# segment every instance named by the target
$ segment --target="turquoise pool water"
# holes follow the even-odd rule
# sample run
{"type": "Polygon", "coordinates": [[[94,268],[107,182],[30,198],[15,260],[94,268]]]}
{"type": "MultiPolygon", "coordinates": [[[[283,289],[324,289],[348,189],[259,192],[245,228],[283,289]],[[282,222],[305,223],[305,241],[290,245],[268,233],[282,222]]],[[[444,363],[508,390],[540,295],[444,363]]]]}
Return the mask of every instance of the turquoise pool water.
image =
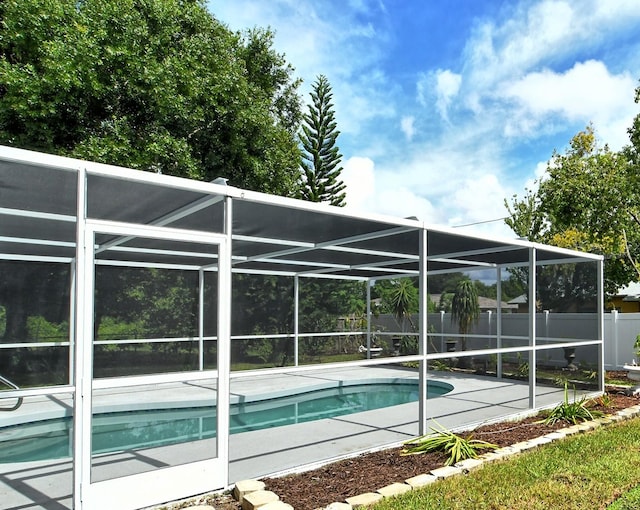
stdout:
{"type": "MultiPolygon", "coordinates": [[[[379,384],[359,384],[318,390],[251,402],[232,404],[230,412],[230,432],[233,434],[340,416],[418,401],[418,382],[411,383],[379,384]]],[[[174,409],[162,409],[98,414],[93,417],[92,452],[96,454],[118,451],[163,446],[216,437],[216,408],[212,406],[174,409]]],[[[72,421],[70,417],[66,417],[0,428],[0,463],[55,459],[71,456],[72,421]]],[[[428,398],[435,398],[451,391],[453,387],[445,383],[428,381],[428,398]]]]}

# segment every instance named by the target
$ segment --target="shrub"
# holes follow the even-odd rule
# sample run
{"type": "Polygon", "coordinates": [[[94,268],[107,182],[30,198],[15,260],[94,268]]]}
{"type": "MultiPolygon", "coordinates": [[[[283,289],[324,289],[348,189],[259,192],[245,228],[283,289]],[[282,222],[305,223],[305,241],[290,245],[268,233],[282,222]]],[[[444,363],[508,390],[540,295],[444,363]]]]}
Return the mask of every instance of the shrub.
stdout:
{"type": "Polygon", "coordinates": [[[600,411],[590,411],[587,406],[587,399],[584,397],[576,401],[575,390],[574,386],[574,398],[573,402],[569,402],[568,393],[568,385],[565,381],[564,390],[564,402],[555,407],[544,420],[545,424],[550,425],[560,421],[564,421],[571,424],[576,424],[580,422],[591,420],[602,415],[600,411]]]}
{"type": "Polygon", "coordinates": [[[438,425],[438,429],[431,427],[432,433],[420,437],[405,443],[405,447],[402,451],[402,455],[413,455],[437,451],[441,451],[448,455],[445,465],[452,465],[463,460],[477,457],[478,451],[497,448],[497,445],[469,437],[462,437],[449,431],[438,425]]]}

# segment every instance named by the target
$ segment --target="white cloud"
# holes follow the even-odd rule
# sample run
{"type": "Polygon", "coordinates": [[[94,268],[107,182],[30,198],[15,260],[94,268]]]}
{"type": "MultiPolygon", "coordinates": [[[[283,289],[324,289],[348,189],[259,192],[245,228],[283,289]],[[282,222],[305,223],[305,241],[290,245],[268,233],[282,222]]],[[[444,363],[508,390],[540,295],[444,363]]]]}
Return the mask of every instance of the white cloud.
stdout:
{"type": "Polygon", "coordinates": [[[407,218],[408,217],[416,217],[421,220],[428,222],[433,222],[433,218],[437,216],[437,212],[430,200],[423,196],[419,196],[413,191],[404,186],[400,186],[391,188],[384,188],[380,190],[376,197],[377,203],[377,212],[397,217],[407,218]]]}
{"type": "Polygon", "coordinates": [[[405,136],[408,141],[412,140],[415,134],[415,128],[414,124],[415,122],[415,117],[411,116],[406,116],[401,119],[401,129],[405,136]]]}
{"type": "Polygon", "coordinates": [[[454,73],[448,69],[439,69],[430,73],[419,73],[416,83],[416,96],[417,100],[422,106],[429,107],[433,103],[442,120],[448,121],[448,109],[451,102],[457,95],[460,89],[462,82],[462,75],[454,73]]]}
{"type": "MultiPolygon", "coordinates": [[[[383,212],[381,207],[388,204],[391,196],[403,202],[394,204],[405,216],[414,215],[431,224],[456,225],[489,220],[504,217],[503,200],[515,192],[499,173],[505,165],[501,158],[500,140],[484,139],[478,142],[476,133],[459,130],[449,132],[446,142],[432,140],[415,144],[410,152],[401,154],[389,161],[376,165],[376,196],[382,196],[383,190],[387,200],[375,200],[376,211],[383,212]],[[473,150],[460,150],[464,148],[473,147],[473,150]]],[[[384,212],[394,213],[386,208],[384,212]]]]}
{"type": "Polygon", "coordinates": [[[210,0],[209,7],[215,16],[228,22],[232,21],[231,30],[241,30],[256,26],[273,27],[275,31],[274,47],[296,68],[295,75],[303,77],[304,82],[300,90],[305,101],[310,101],[309,93],[317,75],[325,74],[332,86],[337,119],[342,133],[358,133],[365,122],[376,117],[389,118],[395,115],[394,95],[398,90],[377,64],[388,36],[385,32],[366,18],[386,10],[382,2],[353,1],[337,16],[324,6],[313,2],[301,0],[239,1],[227,2],[210,0]]]}
{"type": "Polygon", "coordinates": [[[436,86],[436,107],[441,116],[444,120],[448,120],[448,115],[447,111],[452,99],[457,95],[461,85],[462,80],[462,76],[454,73],[449,70],[442,70],[438,69],[435,74],[436,86]]]}
{"type": "Polygon", "coordinates": [[[463,182],[461,187],[454,192],[452,198],[452,206],[461,213],[461,217],[450,220],[453,227],[462,224],[468,224],[467,228],[495,235],[505,236],[509,235],[510,230],[504,223],[504,218],[507,214],[504,204],[504,200],[510,193],[495,175],[486,173],[473,179],[468,179],[463,182]]]}
{"type": "Polygon", "coordinates": [[[537,136],[541,134],[553,134],[566,127],[567,120],[585,125],[592,120],[601,136],[612,136],[608,141],[612,147],[619,147],[624,141],[624,130],[620,130],[620,125],[629,124],[632,107],[634,80],[625,71],[611,72],[605,63],[591,57],[599,51],[600,45],[626,27],[636,26],[640,20],[640,12],[637,1],[603,2],[596,0],[584,0],[580,3],[556,0],[545,0],[537,2],[519,2],[507,18],[498,23],[494,20],[484,20],[476,25],[472,35],[465,45],[463,73],[463,86],[468,85],[460,94],[464,101],[464,109],[480,116],[500,114],[496,121],[503,120],[505,136],[537,136]],[[582,63],[574,64],[573,60],[577,54],[585,56],[582,63]],[[554,115],[561,115],[564,119],[558,123],[554,115]],[[566,67],[569,61],[573,67],[566,67]]]}
{"type": "MultiPolygon", "coordinates": [[[[563,150],[572,135],[592,121],[600,139],[616,149],[627,142],[626,130],[639,108],[632,102],[640,56],[634,30],[640,23],[638,0],[508,0],[473,21],[468,33],[456,32],[450,36],[467,37],[463,52],[446,60],[437,58],[438,46],[428,58],[422,58],[418,33],[411,37],[390,21],[395,12],[380,0],[329,1],[329,7],[307,0],[236,0],[228,2],[210,0],[212,13],[225,12],[221,19],[234,19],[233,29],[270,25],[276,29],[275,46],[306,80],[301,91],[307,101],[311,83],[319,73],[327,75],[333,88],[336,119],[342,134],[338,142],[346,159],[342,176],[348,187],[348,207],[400,216],[415,215],[428,222],[455,225],[490,220],[504,216],[503,201],[543,176],[553,149],[563,150]],[[413,62],[393,53],[406,39],[411,42],[413,62]],[[612,44],[620,39],[622,48],[612,44]],[[425,108],[415,109],[416,101],[425,108]]],[[[476,225],[469,230],[497,233],[506,228],[499,222],[476,225]]],[[[439,0],[433,7],[445,13],[447,0],[439,0]]],[[[407,9],[423,9],[419,0],[413,0],[407,9]]]]}
{"type": "MultiPolygon", "coordinates": [[[[505,132],[508,136],[527,135],[538,129],[552,115],[559,115],[569,120],[588,124],[591,120],[596,126],[604,126],[605,130],[612,123],[618,126],[621,122],[627,126],[631,124],[633,99],[631,92],[636,84],[628,72],[613,76],[602,62],[591,60],[583,63],[577,63],[570,69],[563,73],[555,73],[548,69],[538,72],[530,73],[516,81],[503,84],[503,97],[513,99],[517,104],[516,114],[505,124],[505,132]]],[[[606,139],[612,146],[619,147],[627,141],[623,130],[617,134],[611,133],[606,139]]]]}
{"type": "Polygon", "coordinates": [[[378,69],[359,75],[357,79],[351,80],[333,80],[331,76],[328,77],[331,82],[337,122],[342,133],[358,134],[366,124],[374,119],[393,119],[396,115],[396,103],[393,96],[397,93],[393,84],[389,82],[388,77],[378,69]]]}
{"type": "Polygon", "coordinates": [[[428,106],[429,102],[429,98],[431,94],[431,80],[430,76],[424,73],[419,73],[418,78],[416,84],[416,98],[419,104],[423,106],[428,106]]]}
{"type": "Polygon", "coordinates": [[[465,52],[467,71],[473,73],[476,86],[488,89],[495,83],[510,78],[517,78],[549,60],[559,63],[566,55],[571,56],[578,51],[587,51],[598,46],[607,35],[616,32],[620,26],[636,23],[640,18],[637,1],[603,2],[599,0],[584,0],[578,3],[566,0],[545,0],[537,2],[519,2],[509,18],[498,24],[493,20],[486,20],[476,25],[473,35],[466,44],[465,52]]]}
{"type": "Polygon", "coordinates": [[[372,202],[374,198],[376,186],[375,182],[374,163],[371,159],[362,157],[352,157],[347,160],[344,165],[341,177],[346,187],[346,207],[353,210],[362,211],[371,210],[372,202]]]}
{"type": "Polygon", "coordinates": [[[431,202],[411,188],[409,184],[401,178],[395,178],[386,173],[381,173],[376,171],[374,162],[370,158],[352,157],[345,162],[342,173],[342,177],[347,189],[346,208],[356,211],[365,212],[372,212],[399,217],[415,216],[422,220],[433,223],[442,223],[442,217],[431,202]]]}

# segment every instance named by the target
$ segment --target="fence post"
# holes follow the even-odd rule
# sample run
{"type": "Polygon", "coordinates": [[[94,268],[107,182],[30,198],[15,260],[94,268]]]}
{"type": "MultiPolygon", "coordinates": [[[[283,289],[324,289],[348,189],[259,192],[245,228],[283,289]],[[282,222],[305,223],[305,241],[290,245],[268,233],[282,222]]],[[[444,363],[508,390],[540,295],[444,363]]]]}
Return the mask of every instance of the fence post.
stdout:
{"type": "Polygon", "coordinates": [[[444,346],[445,342],[444,333],[444,310],[440,310],[440,352],[445,352],[444,346]]]}
{"type": "Polygon", "coordinates": [[[618,311],[615,309],[611,309],[611,326],[613,349],[613,353],[614,369],[616,369],[620,366],[619,357],[619,348],[618,344],[619,340],[618,321],[618,311]]]}
{"type": "Polygon", "coordinates": [[[548,310],[544,310],[545,324],[545,338],[548,338],[549,336],[549,321],[550,311],[548,310]]]}

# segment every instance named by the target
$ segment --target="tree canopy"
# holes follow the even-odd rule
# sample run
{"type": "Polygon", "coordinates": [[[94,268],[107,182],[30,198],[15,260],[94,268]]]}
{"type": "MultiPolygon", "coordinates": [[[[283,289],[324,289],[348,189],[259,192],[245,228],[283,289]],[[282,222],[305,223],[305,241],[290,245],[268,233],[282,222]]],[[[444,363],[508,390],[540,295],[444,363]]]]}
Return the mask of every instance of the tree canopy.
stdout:
{"type": "MultiPolygon", "coordinates": [[[[516,234],[531,240],[567,248],[578,249],[603,254],[605,258],[605,289],[609,294],[632,281],[640,279],[640,151],[640,114],[628,131],[632,144],[617,152],[599,144],[592,126],[588,126],[573,137],[564,153],[554,152],[548,164],[546,177],[537,182],[537,190],[526,190],[523,198],[513,197],[510,203],[504,200],[510,215],[505,221],[516,234]]],[[[636,102],[640,102],[640,86],[636,91],[636,102]]]]}
{"type": "Polygon", "coordinates": [[[255,29],[242,34],[232,32],[207,12],[203,0],[5,0],[0,5],[0,140],[2,144],[202,180],[227,177],[234,186],[291,196],[296,189],[300,155],[297,139],[301,102],[297,93],[298,81],[292,78],[293,68],[273,48],[273,34],[270,30],[255,29]]]}
{"type": "Polygon", "coordinates": [[[302,133],[300,139],[303,148],[302,175],[302,180],[300,188],[300,199],[316,202],[328,202],[332,205],[339,206],[345,206],[345,185],[339,177],[343,168],[339,166],[342,156],[336,143],[339,133],[333,108],[331,87],[326,76],[320,75],[314,85],[311,94],[313,102],[309,107],[309,112],[303,115],[302,133]]]}

